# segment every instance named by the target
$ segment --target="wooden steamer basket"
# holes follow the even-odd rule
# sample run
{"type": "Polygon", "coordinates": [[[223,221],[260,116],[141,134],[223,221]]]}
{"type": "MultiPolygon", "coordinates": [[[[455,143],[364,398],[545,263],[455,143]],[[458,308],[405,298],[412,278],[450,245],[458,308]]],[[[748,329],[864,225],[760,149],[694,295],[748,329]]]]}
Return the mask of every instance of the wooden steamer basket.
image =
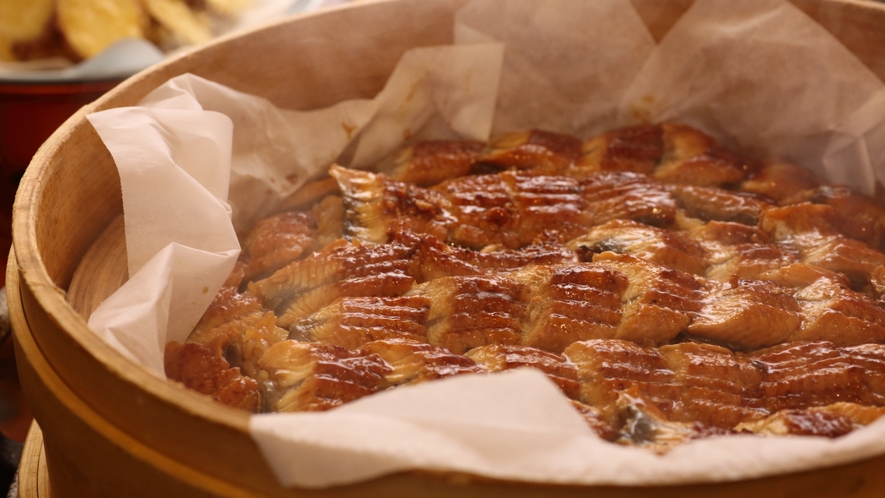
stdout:
{"type": "MultiPolygon", "coordinates": [[[[684,496],[845,496],[878,496],[885,487],[885,456],[839,467],[733,483],[648,487],[591,487],[536,485],[422,472],[401,473],[358,484],[317,491],[281,488],[249,435],[247,414],[202,399],[159,379],[117,353],[88,328],[85,318],[65,298],[74,274],[84,255],[103,233],[120,238],[122,230],[107,230],[122,212],[120,181],[111,157],[85,116],[92,112],[133,104],[170,77],[189,72],[246,92],[264,96],[282,108],[313,109],[354,98],[371,98],[380,90],[402,53],[413,47],[450,43],[453,13],[468,0],[393,0],[355,4],[301,16],[239,36],[224,38],[142,72],[75,114],[40,148],[25,175],[16,199],[13,223],[14,249],[11,254],[7,282],[21,381],[42,429],[52,497],[123,496],[129,497],[268,496],[280,497],[419,496],[650,496],[678,493],[684,496]]],[[[838,38],[884,81],[885,73],[885,6],[865,1],[792,0],[838,38]]],[[[658,40],[690,5],[692,0],[632,0],[658,40]]],[[[106,270],[93,278],[114,290],[126,276],[106,270]]],[[[120,268],[126,255],[121,252],[105,268],[120,268]]]]}

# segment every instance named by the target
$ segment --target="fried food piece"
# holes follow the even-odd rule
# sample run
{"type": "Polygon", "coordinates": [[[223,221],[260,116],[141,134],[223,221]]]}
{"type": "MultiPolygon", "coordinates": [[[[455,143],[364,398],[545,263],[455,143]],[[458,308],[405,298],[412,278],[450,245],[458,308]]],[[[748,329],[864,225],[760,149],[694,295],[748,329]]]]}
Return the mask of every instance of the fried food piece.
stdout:
{"type": "Polygon", "coordinates": [[[258,382],[251,378],[241,375],[239,368],[231,368],[225,359],[206,348],[197,344],[182,344],[172,341],[165,346],[165,371],[167,378],[182,383],[188,388],[211,397],[216,401],[225,405],[253,412],[260,411],[261,397],[258,382]]]}
{"type": "Polygon", "coordinates": [[[778,244],[768,244],[748,243],[731,246],[725,246],[710,244],[703,244],[709,251],[711,262],[705,275],[709,279],[723,282],[727,282],[734,278],[743,279],[759,279],[765,272],[798,262],[799,258],[798,251],[778,244]]]}
{"type": "Polygon", "coordinates": [[[677,209],[676,201],[663,185],[644,174],[628,172],[606,172],[589,176],[581,181],[584,199],[593,215],[593,225],[599,225],[615,219],[632,220],[655,226],[664,226],[673,222],[677,209]]]}
{"type": "Polygon", "coordinates": [[[809,340],[823,339],[830,340],[839,345],[852,345],[867,342],[885,342],[885,309],[877,305],[865,295],[851,290],[845,283],[831,278],[821,278],[795,294],[802,306],[806,322],[801,331],[795,338],[809,340]]]}
{"type": "Polygon", "coordinates": [[[771,199],[780,205],[800,192],[815,188],[821,184],[819,179],[810,169],[791,163],[774,159],[770,159],[762,162],[761,166],[750,174],[749,178],[745,179],[740,185],[740,190],[745,192],[762,195],[771,199]]]}
{"type": "Polygon", "coordinates": [[[726,349],[710,345],[683,343],[658,349],[641,347],[628,342],[615,340],[595,340],[575,343],[565,350],[565,355],[578,366],[582,400],[599,408],[617,428],[623,426],[622,395],[630,392],[630,398],[642,400],[656,409],[666,421],[684,423],[699,423],[706,427],[729,429],[742,420],[762,418],[767,414],[758,408],[755,401],[762,375],[758,370],[726,349]]]}
{"type": "Polygon", "coordinates": [[[800,250],[781,244],[770,243],[768,234],[758,228],[732,222],[712,221],[689,230],[687,235],[691,237],[704,247],[708,256],[709,265],[704,276],[709,279],[727,283],[731,278],[745,279],[758,279],[764,272],[781,268],[800,261],[800,250]]]}
{"type": "Polygon", "coordinates": [[[148,20],[139,0],[56,0],[56,11],[58,28],[71,48],[79,57],[86,59],[96,55],[112,44],[126,38],[145,38],[148,20]]]}
{"type": "Polygon", "coordinates": [[[502,168],[507,167],[548,175],[563,175],[584,179],[599,172],[628,172],[648,174],[665,183],[708,186],[720,186],[741,181],[750,167],[747,161],[718,143],[711,137],[687,125],[676,123],[663,123],[633,127],[610,131],[581,143],[573,137],[534,130],[526,132],[507,134],[490,142],[491,151],[478,159],[478,163],[502,168]]]}
{"type": "Polygon", "coordinates": [[[749,168],[747,161],[723,146],[711,137],[689,126],[679,123],[666,123],[662,124],[664,151],[659,164],[652,174],[654,178],[666,183],[706,186],[722,186],[738,182],[744,178],[749,168]]]}
{"type": "Polygon", "coordinates": [[[843,354],[830,342],[800,342],[787,343],[759,351],[751,355],[751,361],[765,372],[761,384],[762,406],[772,413],[786,409],[798,409],[816,406],[823,406],[842,401],[858,403],[868,405],[872,404],[871,392],[865,380],[864,369],[851,361],[850,357],[843,354]]]}
{"type": "MultiPolygon", "coordinates": [[[[873,398],[871,385],[881,390],[881,378],[876,368],[885,358],[883,349],[859,351],[855,348],[838,348],[828,342],[792,342],[750,354],[735,354],[724,348],[707,344],[685,343],[665,346],[659,349],[642,347],[626,341],[612,340],[594,340],[573,343],[564,353],[578,368],[578,379],[581,383],[580,400],[599,409],[608,423],[629,435],[631,430],[623,412],[625,399],[635,408],[643,404],[651,406],[640,410],[659,423],[698,424],[702,427],[724,430],[741,430],[764,431],[768,415],[787,410],[807,410],[844,402],[870,406],[873,399],[881,400],[881,392],[873,398]]],[[[856,424],[865,425],[879,416],[879,410],[848,409],[849,405],[844,405],[842,414],[847,416],[856,424]]],[[[808,414],[784,413],[779,419],[793,417],[797,421],[808,414]]],[[[826,416],[808,415],[819,418],[825,423],[826,416]]],[[[656,436],[642,440],[653,442],[656,436]]]]}
{"type": "Polygon", "coordinates": [[[346,235],[365,241],[382,244],[387,242],[393,233],[409,231],[414,233],[431,235],[441,240],[448,240],[449,229],[458,221],[450,214],[450,202],[444,194],[432,189],[426,189],[410,184],[389,179],[386,175],[353,170],[334,165],[330,169],[330,175],[337,180],[344,197],[346,235]]]}
{"type": "MultiPolygon", "coordinates": [[[[518,248],[530,243],[549,231],[556,231],[566,240],[579,233],[583,232],[590,219],[586,204],[583,198],[583,186],[571,178],[559,176],[538,176],[515,172],[504,172],[500,176],[504,181],[510,196],[515,205],[514,227],[518,227],[517,233],[510,236],[519,241],[518,248]]],[[[464,196],[458,195],[456,204],[460,219],[470,218],[474,209],[464,196]]],[[[502,239],[503,246],[514,247],[502,239]]]]}
{"type": "Polygon", "coordinates": [[[416,278],[421,282],[444,276],[471,275],[478,275],[490,270],[512,270],[521,268],[530,264],[546,265],[573,262],[577,262],[577,255],[562,244],[558,237],[543,234],[530,244],[514,251],[500,245],[485,246],[480,252],[447,244],[432,236],[421,236],[407,232],[395,235],[394,242],[415,247],[412,259],[417,270],[416,278]]]}
{"type": "MultiPolygon", "coordinates": [[[[620,338],[643,344],[664,344],[682,333],[728,345],[740,350],[751,350],[789,340],[824,339],[836,341],[841,345],[854,345],[876,337],[869,330],[879,330],[878,317],[885,314],[868,298],[849,289],[840,290],[841,299],[823,302],[827,316],[816,311],[820,304],[811,300],[816,288],[807,283],[796,292],[785,278],[755,281],[734,279],[724,283],[696,279],[686,274],[634,256],[600,253],[588,264],[533,265],[506,275],[486,272],[477,266],[461,275],[442,275],[414,286],[392,288],[415,300],[392,297],[358,297],[361,293],[381,291],[356,287],[355,294],[310,316],[306,315],[292,323],[292,337],[355,348],[367,341],[396,337],[400,333],[417,340],[425,340],[459,353],[485,344],[520,344],[558,353],[577,340],[620,338]],[[404,303],[413,303],[414,307],[400,307],[404,303]],[[873,317],[865,320],[862,311],[873,317]]],[[[339,300],[343,291],[351,292],[345,280],[324,291],[321,301],[333,295],[339,300]]],[[[408,277],[410,262],[423,262],[423,258],[397,260],[402,276],[408,277]]],[[[290,305],[304,311],[304,304],[290,305]]]]}
{"type": "Polygon", "coordinates": [[[832,412],[812,408],[799,410],[782,410],[761,421],[753,423],[739,425],[737,429],[765,435],[806,435],[821,436],[833,438],[846,434],[854,429],[854,424],[848,418],[832,412]]]}
{"type": "Polygon", "coordinates": [[[440,140],[419,142],[404,149],[392,157],[378,164],[378,170],[386,174],[394,180],[411,183],[424,187],[432,186],[443,181],[469,174],[484,147],[484,143],[473,141],[445,141],[440,140]]]}
{"type": "Polygon", "coordinates": [[[443,192],[449,201],[452,223],[448,230],[448,242],[476,249],[495,244],[511,249],[515,249],[527,245],[548,230],[554,230],[567,237],[581,232],[591,219],[581,195],[581,187],[572,178],[535,176],[524,173],[508,171],[500,174],[476,176],[452,180],[434,187],[438,192],[443,192]]]}
{"type": "Polygon", "coordinates": [[[314,246],[317,227],[317,220],[312,216],[306,213],[288,211],[267,217],[258,221],[244,238],[242,243],[246,264],[244,271],[244,280],[249,281],[266,276],[294,261],[314,246]]]}
{"type": "Polygon", "coordinates": [[[199,44],[209,41],[212,37],[212,33],[209,20],[206,16],[189,8],[186,2],[182,0],[143,0],[146,8],[151,17],[170,33],[176,40],[179,45],[199,44]]]}
{"type": "Polygon", "coordinates": [[[431,303],[429,299],[419,296],[403,296],[401,297],[347,297],[339,299],[315,313],[297,322],[291,326],[289,337],[296,340],[315,342],[352,349],[357,349],[367,342],[389,339],[410,339],[421,342],[427,342],[427,331],[425,327],[431,303]]]}
{"type": "Polygon", "coordinates": [[[621,294],[622,316],[615,337],[641,344],[662,344],[672,339],[687,327],[691,320],[691,314],[700,312],[703,306],[702,302],[703,296],[701,284],[690,275],[655,263],[628,255],[619,255],[608,251],[594,256],[593,260],[594,264],[619,272],[626,276],[628,284],[627,289],[621,294]]]}
{"type": "Polygon", "coordinates": [[[527,304],[524,314],[521,318],[521,335],[520,344],[559,354],[570,344],[576,341],[598,338],[612,338],[616,336],[621,318],[621,297],[629,284],[623,274],[598,265],[582,264],[565,264],[553,266],[531,266],[512,274],[512,278],[525,286],[526,292],[523,298],[527,304]]]}
{"type": "Polygon", "coordinates": [[[520,340],[520,318],[524,315],[525,306],[520,297],[524,290],[524,285],[512,279],[502,276],[458,276],[439,278],[416,286],[408,295],[427,297],[431,303],[430,311],[426,325],[428,342],[433,345],[443,347],[456,354],[462,354],[475,347],[491,344],[518,344],[520,340]]]}
{"type": "Polygon", "coordinates": [[[885,310],[864,294],[852,290],[846,277],[839,274],[809,265],[795,264],[784,268],[763,273],[761,277],[776,282],[781,286],[794,289],[794,295],[802,310],[803,321],[801,328],[791,335],[790,340],[828,340],[839,346],[847,346],[861,344],[867,342],[885,342],[885,310]]]}
{"type": "Polygon", "coordinates": [[[789,338],[793,338],[803,322],[800,305],[790,291],[769,281],[743,280],[734,278],[728,282],[722,283],[709,282],[705,287],[707,291],[703,307],[686,328],[687,334],[714,341],[738,350],[752,350],[781,343],[789,338]]]}
{"type": "Polygon", "coordinates": [[[483,259],[483,253],[469,249],[446,244],[436,237],[408,232],[403,232],[395,235],[393,241],[413,248],[412,259],[416,273],[416,282],[423,282],[446,276],[473,275],[483,274],[488,263],[491,267],[514,268],[518,267],[522,259],[514,256],[519,253],[515,251],[504,251],[501,258],[488,257],[483,259]]]}
{"type": "MultiPolygon", "coordinates": [[[[214,355],[223,357],[233,367],[243,367],[246,360],[243,349],[243,343],[247,335],[255,335],[255,330],[261,330],[260,336],[275,337],[271,342],[278,342],[286,338],[289,334],[284,330],[276,326],[277,320],[273,313],[255,313],[231,321],[210,329],[192,333],[187,339],[186,344],[198,344],[210,350],[214,355]]],[[[250,365],[258,360],[258,356],[248,358],[250,365]]],[[[255,373],[254,369],[243,369],[250,376],[255,373]]]]}
{"type": "Polygon", "coordinates": [[[274,345],[259,359],[259,367],[267,372],[268,381],[266,402],[268,411],[283,412],[327,410],[353,400],[376,392],[386,387],[385,378],[392,370],[378,355],[359,356],[343,348],[285,340],[274,345]]]}
{"type": "Polygon", "coordinates": [[[188,0],[190,4],[198,3],[204,1],[206,8],[216,13],[226,16],[233,16],[250,6],[252,4],[251,0],[188,0]]]}
{"type": "Polygon", "coordinates": [[[683,387],[679,409],[671,414],[671,420],[683,422],[697,421],[706,426],[729,429],[741,422],[758,419],[765,416],[766,412],[758,407],[759,387],[763,376],[762,371],[725,348],[709,344],[685,342],[679,344],[663,346],[658,350],[666,360],[668,368],[674,372],[674,381],[683,387]]]}
{"type": "MultiPolygon", "coordinates": [[[[555,383],[560,387],[565,395],[572,399],[577,399],[580,394],[580,385],[577,379],[577,367],[561,354],[557,354],[526,346],[502,345],[489,345],[475,348],[467,352],[466,356],[492,372],[498,372],[521,367],[529,367],[541,370],[555,383]]],[[[591,411],[599,412],[587,406],[587,412],[591,411]]]]}
{"type": "Polygon", "coordinates": [[[0,35],[0,61],[7,62],[16,60],[16,56],[14,55],[13,50],[12,43],[7,39],[0,35]]]}
{"type": "Polygon", "coordinates": [[[680,445],[691,440],[720,435],[732,434],[731,430],[708,425],[698,422],[678,422],[669,420],[665,414],[652,404],[647,402],[641,394],[636,386],[632,386],[619,394],[617,404],[620,427],[618,443],[641,446],[658,454],[663,454],[680,445]]]}
{"type": "Polygon", "coordinates": [[[249,292],[261,297],[279,315],[279,326],[289,328],[295,323],[341,297],[372,296],[400,296],[409,290],[414,282],[410,260],[411,248],[395,244],[352,244],[341,240],[306,258],[288,265],[267,278],[249,285],[249,292]]]}
{"type": "Polygon", "coordinates": [[[585,142],[582,149],[582,157],[577,167],[567,174],[585,178],[588,174],[599,171],[633,172],[647,174],[664,183],[705,186],[720,186],[732,184],[743,179],[750,166],[746,160],[723,146],[711,137],[687,125],[679,123],[664,123],[643,125],[606,132],[585,142]]]}
{"type": "Polygon", "coordinates": [[[406,339],[389,339],[370,342],[363,345],[357,353],[361,356],[378,356],[390,367],[390,371],[385,374],[385,384],[392,386],[416,383],[469,373],[483,373],[487,371],[471,359],[461,355],[454,354],[443,348],[406,339]]]}
{"type": "Polygon", "coordinates": [[[837,227],[839,221],[834,209],[828,205],[804,203],[766,210],[760,221],[760,227],[770,235],[772,241],[784,244],[799,250],[800,262],[842,274],[849,278],[855,288],[862,288],[869,285],[872,273],[876,267],[885,264],[885,255],[860,241],[844,236],[837,227]]]}
{"type": "Polygon", "coordinates": [[[873,402],[877,406],[885,406],[885,345],[881,344],[863,344],[859,345],[841,348],[842,354],[847,355],[851,360],[852,364],[858,365],[864,369],[864,378],[866,383],[869,388],[873,402]]]}
{"type": "Polygon", "coordinates": [[[433,236],[444,241],[478,250],[491,245],[499,244],[511,250],[530,244],[546,231],[556,230],[566,237],[577,235],[592,220],[581,195],[583,190],[576,180],[565,177],[547,177],[515,172],[457,178],[428,189],[390,180],[386,176],[334,167],[329,171],[340,183],[344,194],[348,235],[383,244],[395,233],[406,232],[433,236]]]}
{"type": "Polygon", "coordinates": [[[651,173],[657,165],[664,152],[663,129],[660,124],[649,124],[609,131],[585,141],[582,147],[582,156],[578,164],[568,175],[583,178],[592,173],[603,171],[624,171],[647,174],[651,173]]]}
{"type": "Polygon", "coordinates": [[[604,224],[594,227],[586,234],[567,242],[566,246],[581,255],[582,260],[591,260],[594,254],[609,251],[621,254],[627,254],[696,275],[703,275],[707,267],[707,252],[701,244],[680,233],[659,228],[628,220],[613,220],[604,224]]]}
{"type": "Polygon", "coordinates": [[[885,265],[878,265],[871,273],[871,291],[872,297],[880,299],[880,305],[885,305],[885,265]]]}
{"type": "Polygon", "coordinates": [[[870,424],[885,413],[885,408],[865,406],[852,403],[839,402],[827,406],[804,409],[782,410],[762,420],[742,423],[735,428],[738,433],[743,431],[763,435],[808,435],[835,438],[846,434],[857,428],[870,424]]]}
{"type": "Polygon", "coordinates": [[[497,174],[456,178],[427,190],[390,180],[386,176],[334,167],[331,174],[339,180],[344,193],[348,233],[363,240],[382,243],[390,239],[391,234],[407,231],[434,236],[447,242],[477,249],[496,244],[512,249],[527,245],[546,231],[556,231],[566,240],[584,233],[587,227],[618,219],[633,220],[656,226],[671,224],[677,211],[676,201],[664,186],[645,175],[634,173],[598,173],[580,181],[564,176],[542,176],[510,171],[497,174]]]}
{"type": "Polygon", "coordinates": [[[558,175],[569,169],[580,159],[582,144],[580,140],[572,136],[540,130],[530,130],[525,132],[516,132],[503,135],[492,140],[488,145],[488,150],[475,161],[479,164],[491,170],[504,169],[529,170],[539,174],[558,175]]]}
{"type": "Polygon", "coordinates": [[[288,337],[288,332],[276,326],[278,318],[271,312],[266,312],[261,305],[260,300],[251,295],[238,293],[232,286],[221,289],[195,328],[188,337],[186,343],[201,345],[217,356],[222,357],[233,367],[239,367],[250,377],[258,379],[259,371],[255,365],[260,357],[269,346],[288,337]]]}
{"type": "Polygon", "coordinates": [[[235,287],[222,287],[219,291],[190,335],[195,338],[215,328],[240,320],[255,321],[261,318],[265,312],[260,299],[253,295],[239,293],[235,287]]]}
{"type": "Polygon", "coordinates": [[[333,178],[329,177],[316,180],[308,181],[294,192],[280,202],[277,208],[280,211],[297,210],[305,210],[315,206],[320,201],[328,197],[340,195],[340,191],[337,181],[333,178]]]}
{"type": "Polygon", "coordinates": [[[722,246],[735,246],[745,244],[764,244],[770,242],[769,235],[758,227],[750,226],[741,223],[718,221],[714,221],[716,220],[691,226],[688,230],[687,236],[698,241],[706,246],[710,243],[716,243],[722,246]]]}
{"type": "MultiPolygon", "coordinates": [[[[379,320],[392,326],[398,323],[392,316],[370,316],[366,308],[350,312],[335,306],[319,311],[337,299],[346,297],[397,296],[410,290],[417,277],[432,277],[475,276],[475,282],[482,280],[487,266],[496,267],[536,260],[575,258],[561,247],[551,253],[546,250],[533,251],[531,246],[525,250],[478,253],[473,251],[450,248],[433,239],[404,235],[401,239],[404,244],[366,245],[340,243],[284,268],[269,278],[250,285],[250,292],[262,297],[269,305],[281,313],[280,326],[292,328],[293,337],[316,340],[353,348],[368,340],[388,337],[385,332],[370,324],[379,320]]],[[[451,299],[452,304],[462,299],[445,293],[445,288],[456,294],[455,287],[449,288],[440,281],[432,287],[438,290],[431,293],[434,299],[451,299]]],[[[352,306],[359,303],[381,307],[398,300],[353,300],[339,301],[339,306],[352,306]]],[[[421,322],[412,325],[423,329],[425,316],[420,314],[421,322]]],[[[441,301],[435,305],[442,310],[448,305],[441,301]]],[[[424,291],[428,288],[414,290],[411,296],[424,291]]],[[[436,344],[435,337],[431,332],[430,342],[436,344]]],[[[514,315],[517,324],[522,315],[514,315]]],[[[417,298],[408,301],[418,304],[417,298]]]]}
{"type": "Polygon", "coordinates": [[[847,187],[826,185],[801,192],[784,201],[786,203],[810,202],[816,204],[822,204],[832,207],[834,212],[834,224],[846,235],[864,242],[870,246],[881,251],[885,251],[885,205],[873,198],[868,197],[847,187]]]}
{"type": "Polygon", "coordinates": [[[344,209],[342,196],[334,195],[330,195],[325,197],[311,208],[310,214],[316,221],[317,228],[314,236],[315,241],[311,249],[316,250],[325,247],[331,243],[342,238],[344,234],[344,209]]]}
{"type": "Polygon", "coordinates": [[[761,381],[762,372],[727,348],[707,343],[693,342],[684,342],[660,347],[658,351],[666,359],[668,367],[674,372],[676,381],[687,386],[702,387],[725,393],[737,395],[743,398],[758,397],[758,385],[761,381]]]}
{"type": "Polygon", "coordinates": [[[53,0],[4,0],[0,5],[0,60],[26,60],[32,57],[22,57],[20,46],[39,43],[52,35],[52,20],[55,6],[53,0]]]}
{"type": "Polygon", "coordinates": [[[449,198],[452,221],[448,231],[448,242],[476,249],[495,244],[511,249],[515,249],[529,244],[546,231],[554,230],[567,238],[578,233],[591,219],[581,195],[581,188],[575,180],[565,177],[549,177],[509,171],[498,174],[467,177],[446,182],[434,188],[449,198]]]}
{"type": "MultiPolygon", "coordinates": [[[[277,321],[273,313],[268,312],[256,323],[245,330],[242,335],[239,346],[239,356],[241,360],[241,368],[245,374],[261,382],[267,381],[266,373],[258,366],[258,362],[267,350],[275,344],[287,339],[288,331],[277,326],[277,321]]],[[[231,347],[224,357],[231,358],[231,347]]],[[[228,359],[233,364],[237,363],[228,359]]]]}
{"type": "Polygon", "coordinates": [[[606,422],[616,427],[621,427],[619,409],[617,403],[621,392],[635,386],[637,395],[665,413],[672,412],[679,399],[680,386],[676,382],[675,375],[667,366],[666,358],[653,348],[644,348],[632,342],[621,340],[603,340],[576,341],[562,353],[577,366],[578,380],[581,384],[579,400],[600,410],[606,422]]]}
{"type": "Polygon", "coordinates": [[[762,213],[772,206],[758,197],[738,192],[733,192],[722,189],[689,185],[671,185],[666,187],[676,200],[678,206],[686,211],[687,215],[707,221],[713,220],[727,222],[735,222],[747,225],[756,226],[762,213]]]}

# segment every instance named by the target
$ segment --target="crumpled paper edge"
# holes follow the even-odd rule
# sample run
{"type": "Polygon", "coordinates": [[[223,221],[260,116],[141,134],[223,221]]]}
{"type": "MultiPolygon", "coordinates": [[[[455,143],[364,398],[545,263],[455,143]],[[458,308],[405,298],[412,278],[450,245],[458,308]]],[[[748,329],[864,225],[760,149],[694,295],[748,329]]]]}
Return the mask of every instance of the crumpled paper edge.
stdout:
{"type": "Polygon", "coordinates": [[[87,323],[129,358],[137,361],[164,379],[163,347],[168,340],[183,343],[232,270],[240,250],[234,227],[244,227],[269,211],[308,180],[324,172],[328,165],[356,140],[358,157],[379,158],[400,145],[387,140],[388,133],[396,137],[417,133],[435,117],[452,124],[455,133],[482,140],[488,139],[503,45],[488,43],[469,46],[422,47],[409,51],[383,91],[373,100],[354,100],[311,111],[280,110],[261,97],[244,94],[190,74],[176,77],[147,95],[137,107],[111,109],[88,116],[117,164],[121,179],[130,281],[96,308],[87,323]],[[170,314],[167,320],[157,317],[143,302],[154,303],[170,314]],[[147,286],[141,273],[155,272],[158,281],[147,286]],[[401,89],[422,87],[408,99],[402,99],[401,89]],[[133,281],[145,287],[135,291],[133,281]]]}
{"type": "MultiPolygon", "coordinates": [[[[866,120],[855,111],[865,105],[872,106],[871,97],[883,87],[882,81],[830,33],[789,2],[778,0],[698,0],[682,16],[661,41],[623,98],[620,119],[625,124],[678,120],[694,126],[741,150],[791,160],[835,181],[842,182],[869,195],[873,194],[872,163],[863,166],[864,172],[849,160],[857,158],[835,154],[836,149],[844,149],[849,143],[872,142],[858,127],[869,121],[875,110],[869,107],[866,120]],[[709,36],[727,29],[728,36],[709,36]],[[730,38],[743,39],[741,44],[733,44],[730,38]],[[851,86],[852,92],[834,92],[851,86]],[[785,33],[796,38],[784,42],[785,33]],[[753,23],[743,21],[752,15],[753,23]]],[[[879,162],[879,176],[885,175],[885,163],[879,162]]]]}
{"type": "Polygon", "coordinates": [[[489,375],[462,375],[416,386],[403,386],[354,401],[325,413],[263,414],[250,416],[250,431],[282,485],[315,488],[349,484],[389,474],[418,468],[438,472],[460,472],[511,481],[557,484],[625,486],[687,484],[749,479],[821,467],[848,463],[881,454],[885,428],[885,418],[838,439],[804,436],[763,437],[750,435],[735,435],[703,439],[680,445],[662,457],[646,449],[609,443],[596,436],[546,375],[537,370],[525,368],[489,375]],[[452,408],[449,401],[465,394],[485,393],[467,400],[473,409],[468,412],[452,408]],[[494,447],[482,442],[491,432],[498,436],[494,447]]]}

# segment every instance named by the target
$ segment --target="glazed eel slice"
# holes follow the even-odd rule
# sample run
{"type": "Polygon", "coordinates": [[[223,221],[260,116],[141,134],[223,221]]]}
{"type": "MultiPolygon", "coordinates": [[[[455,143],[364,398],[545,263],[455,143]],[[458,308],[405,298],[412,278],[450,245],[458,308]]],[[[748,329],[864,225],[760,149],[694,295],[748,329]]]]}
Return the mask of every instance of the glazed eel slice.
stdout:
{"type": "Polygon", "coordinates": [[[861,405],[878,405],[882,398],[881,371],[877,368],[885,356],[885,345],[866,345],[862,347],[839,348],[828,342],[792,342],[744,355],[713,345],[687,342],[656,348],[643,347],[627,341],[609,340],[595,340],[574,343],[563,353],[578,367],[578,379],[581,384],[581,400],[600,409],[608,421],[616,425],[621,415],[617,404],[621,394],[628,391],[654,407],[671,422],[696,422],[727,429],[759,421],[784,410],[803,410],[846,402],[861,405]]]}
{"type": "Polygon", "coordinates": [[[511,169],[529,171],[537,174],[569,176],[582,179],[600,172],[629,172],[646,174],[666,183],[707,186],[720,186],[732,184],[743,180],[752,168],[748,161],[700,131],[682,123],[658,123],[631,127],[608,131],[583,142],[572,136],[539,130],[510,133],[496,138],[490,142],[486,152],[476,160],[478,165],[493,169],[511,169]]]}
{"type": "Polygon", "coordinates": [[[583,234],[588,227],[615,219],[631,219],[658,226],[671,223],[677,211],[676,201],[663,185],[642,174],[634,173],[601,173],[582,181],[562,176],[540,176],[517,171],[457,178],[427,189],[389,179],[385,175],[359,171],[333,166],[329,173],[340,182],[344,198],[347,235],[369,242],[386,243],[397,233],[408,232],[433,236],[445,242],[477,250],[495,244],[514,250],[529,244],[547,231],[556,231],[565,241],[583,234]]]}
{"type": "MultiPolygon", "coordinates": [[[[249,284],[247,294],[253,296],[279,316],[279,325],[288,329],[301,320],[340,299],[401,296],[412,289],[413,284],[451,275],[480,275],[492,270],[511,270],[531,263],[548,264],[577,261],[576,255],[554,239],[542,236],[527,246],[515,251],[493,246],[479,252],[447,245],[435,238],[405,232],[397,235],[390,244],[377,244],[340,240],[302,259],[289,264],[265,279],[249,284]]],[[[312,335],[307,329],[312,329],[333,318],[332,314],[316,317],[298,333],[312,335]]],[[[350,306],[346,302],[340,306],[350,306]]]]}
{"type": "Polygon", "coordinates": [[[727,346],[738,351],[748,351],[796,340],[828,340],[842,346],[885,341],[885,309],[864,294],[852,290],[840,275],[807,265],[797,264],[764,273],[757,279],[733,279],[723,282],[705,279],[636,256],[606,252],[594,254],[590,263],[533,264],[518,270],[489,271],[441,276],[411,285],[400,294],[385,296],[336,296],[289,324],[290,337],[355,349],[367,341],[397,337],[425,341],[459,354],[484,345],[522,345],[560,353],[573,342],[594,339],[624,339],[639,344],[665,345],[682,335],[727,346]]]}
{"type": "Polygon", "coordinates": [[[415,143],[401,150],[387,158],[377,165],[377,170],[396,180],[424,187],[431,186],[449,179],[470,174],[478,157],[482,154],[484,144],[476,141],[456,141],[434,140],[415,143]]]}
{"type": "Polygon", "coordinates": [[[341,347],[287,340],[276,344],[264,354],[259,363],[266,374],[267,410],[280,412],[309,411],[323,411],[364,396],[395,386],[416,383],[463,374],[484,372],[485,370],[469,358],[451,353],[445,349],[409,340],[393,339],[368,342],[357,350],[348,350],[341,347]]]}

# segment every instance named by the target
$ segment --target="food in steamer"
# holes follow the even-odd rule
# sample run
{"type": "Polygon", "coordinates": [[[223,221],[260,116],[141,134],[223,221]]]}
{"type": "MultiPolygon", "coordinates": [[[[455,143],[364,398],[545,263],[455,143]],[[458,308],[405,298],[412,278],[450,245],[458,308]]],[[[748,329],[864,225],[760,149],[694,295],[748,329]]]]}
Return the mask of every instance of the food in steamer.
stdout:
{"type": "Polygon", "coordinates": [[[222,403],[255,412],[322,411],[382,390],[455,375],[488,373],[526,366],[542,370],[556,383],[602,439],[662,451],[693,438],[738,433],[838,436],[872,422],[885,412],[885,204],[844,187],[823,184],[811,171],[785,161],[746,159],[685,124],[663,123],[615,130],[587,140],[536,130],[505,135],[488,143],[436,141],[417,143],[381,162],[374,172],[331,166],[328,178],[308,184],[286,202],[284,210],[259,221],[241,240],[243,251],[232,274],[184,345],[171,342],[166,347],[166,376],[222,403]]]}

